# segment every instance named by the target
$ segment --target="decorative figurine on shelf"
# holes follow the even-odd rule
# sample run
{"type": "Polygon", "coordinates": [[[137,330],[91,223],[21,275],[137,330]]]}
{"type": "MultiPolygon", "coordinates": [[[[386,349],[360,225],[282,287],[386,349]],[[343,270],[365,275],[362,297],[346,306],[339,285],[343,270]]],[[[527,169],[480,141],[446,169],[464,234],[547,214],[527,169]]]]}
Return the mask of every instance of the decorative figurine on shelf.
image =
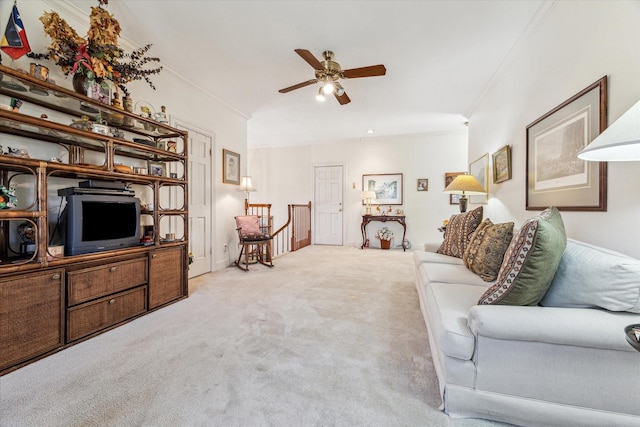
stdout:
{"type": "Polygon", "coordinates": [[[4,186],[0,186],[0,209],[7,209],[16,207],[18,202],[17,198],[15,195],[15,191],[16,191],[14,187],[10,187],[8,188],[4,186]]]}
{"type": "Polygon", "coordinates": [[[155,119],[157,122],[167,124],[168,122],[166,111],[166,107],[164,106],[165,105],[161,106],[161,112],[157,113],[154,114],[155,118],[155,119]]]}

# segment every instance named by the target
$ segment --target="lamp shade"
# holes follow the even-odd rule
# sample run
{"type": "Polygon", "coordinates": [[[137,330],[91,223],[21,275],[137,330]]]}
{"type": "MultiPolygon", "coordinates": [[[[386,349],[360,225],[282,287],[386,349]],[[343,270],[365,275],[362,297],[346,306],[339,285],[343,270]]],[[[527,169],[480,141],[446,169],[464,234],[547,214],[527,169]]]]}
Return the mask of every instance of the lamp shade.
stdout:
{"type": "Polygon", "coordinates": [[[241,179],[241,183],[239,187],[238,186],[237,191],[246,192],[254,192],[258,190],[252,185],[252,180],[251,176],[243,176],[241,179]]]}
{"type": "Polygon", "coordinates": [[[444,190],[445,193],[455,194],[474,195],[482,195],[487,193],[483,187],[473,175],[464,174],[462,175],[458,175],[444,190]]]}
{"type": "Polygon", "coordinates": [[[627,111],[599,135],[586,147],[578,154],[578,158],[589,161],[635,161],[640,160],[640,100],[627,111]]]}
{"type": "Polygon", "coordinates": [[[377,197],[375,191],[362,191],[361,196],[362,199],[365,200],[376,200],[377,197]]]}

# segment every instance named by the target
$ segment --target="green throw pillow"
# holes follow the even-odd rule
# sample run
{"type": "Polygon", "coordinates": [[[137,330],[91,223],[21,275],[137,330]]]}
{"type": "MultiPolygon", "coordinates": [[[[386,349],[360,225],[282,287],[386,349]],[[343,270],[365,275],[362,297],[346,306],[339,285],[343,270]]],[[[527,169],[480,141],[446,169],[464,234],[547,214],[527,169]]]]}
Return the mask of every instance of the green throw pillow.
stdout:
{"type": "Polygon", "coordinates": [[[488,289],[479,300],[477,304],[491,304],[528,306],[537,305],[543,298],[552,281],[566,247],[566,235],[561,215],[555,207],[550,207],[543,211],[537,216],[526,221],[520,229],[518,234],[514,236],[506,252],[498,275],[497,282],[488,289]]]}
{"type": "Polygon", "coordinates": [[[463,258],[464,263],[467,268],[479,276],[485,281],[490,282],[496,280],[499,271],[504,258],[505,252],[512,241],[514,222],[495,224],[489,219],[485,219],[478,227],[473,234],[469,243],[466,248],[463,258]]]}

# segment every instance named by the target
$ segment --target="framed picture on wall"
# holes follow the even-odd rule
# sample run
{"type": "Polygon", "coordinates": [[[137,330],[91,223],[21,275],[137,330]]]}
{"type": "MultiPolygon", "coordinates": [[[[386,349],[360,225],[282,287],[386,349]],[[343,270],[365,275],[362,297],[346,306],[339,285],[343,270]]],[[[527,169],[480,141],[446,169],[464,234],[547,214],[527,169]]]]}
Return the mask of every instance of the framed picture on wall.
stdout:
{"type": "Polygon", "coordinates": [[[607,127],[607,77],[605,76],[535,121],[526,128],[527,141],[526,146],[527,167],[526,174],[527,189],[526,194],[526,210],[542,210],[549,206],[556,206],[559,210],[576,211],[607,211],[607,162],[588,162],[577,158],[577,154],[607,127]]]}
{"type": "Polygon", "coordinates": [[[362,180],[363,180],[362,187],[363,191],[374,191],[376,194],[376,204],[383,205],[403,205],[403,173],[397,173],[395,174],[369,174],[363,175],[362,180]]]}
{"type": "Polygon", "coordinates": [[[240,154],[233,152],[229,150],[223,149],[223,183],[226,183],[238,185],[240,184],[240,154]]]}
{"type": "Polygon", "coordinates": [[[493,176],[493,182],[498,183],[512,179],[511,164],[511,150],[509,145],[507,145],[492,154],[493,176]]]}
{"type": "Polygon", "coordinates": [[[417,179],[417,191],[428,191],[428,179],[417,179]]]}
{"type": "MultiPolygon", "coordinates": [[[[445,188],[459,175],[465,174],[465,172],[449,172],[445,173],[445,181],[443,189],[445,188]]],[[[449,195],[450,201],[450,205],[459,205],[460,195],[461,194],[451,194],[449,195]]]]}
{"type": "Polygon", "coordinates": [[[489,181],[488,172],[489,156],[487,152],[485,154],[473,162],[469,164],[469,174],[474,176],[483,187],[487,193],[483,195],[469,195],[469,203],[477,204],[488,203],[489,181]]]}

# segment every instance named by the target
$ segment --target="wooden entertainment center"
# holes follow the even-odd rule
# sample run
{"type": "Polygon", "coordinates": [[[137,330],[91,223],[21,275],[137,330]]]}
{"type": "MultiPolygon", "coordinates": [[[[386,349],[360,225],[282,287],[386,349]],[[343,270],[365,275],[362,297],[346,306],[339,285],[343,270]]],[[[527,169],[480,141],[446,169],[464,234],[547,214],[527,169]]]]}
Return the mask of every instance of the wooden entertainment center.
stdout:
{"type": "Polygon", "coordinates": [[[0,65],[0,104],[9,104],[12,98],[23,102],[19,110],[0,108],[0,183],[2,187],[0,217],[0,375],[4,374],[188,296],[188,160],[187,133],[157,121],[100,102],[67,89],[0,65]],[[59,226],[64,198],[57,193],[61,188],[74,187],[87,180],[121,183],[143,201],[140,212],[146,239],[135,246],[66,257],[54,243],[60,239],[59,226]],[[91,127],[82,116],[88,116],[106,126],[91,127]],[[15,188],[16,203],[9,190],[15,188]]]}

